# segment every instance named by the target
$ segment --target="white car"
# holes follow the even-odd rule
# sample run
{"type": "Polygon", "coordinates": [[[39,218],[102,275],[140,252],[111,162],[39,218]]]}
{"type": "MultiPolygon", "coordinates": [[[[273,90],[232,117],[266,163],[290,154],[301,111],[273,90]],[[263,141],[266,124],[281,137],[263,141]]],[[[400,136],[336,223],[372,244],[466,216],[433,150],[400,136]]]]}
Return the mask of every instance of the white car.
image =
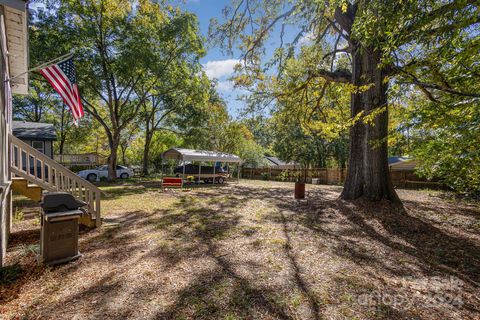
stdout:
{"type": "MultiPolygon", "coordinates": [[[[108,165],[103,165],[94,169],[84,170],[77,173],[78,176],[89,181],[93,182],[98,181],[102,178],[108,178],[108,165]]],[[[116,176],[121,178],[126,179],[133,176],[133,170],[129,168],[123,166],[117,165],[116,168],[116,176]]]]}

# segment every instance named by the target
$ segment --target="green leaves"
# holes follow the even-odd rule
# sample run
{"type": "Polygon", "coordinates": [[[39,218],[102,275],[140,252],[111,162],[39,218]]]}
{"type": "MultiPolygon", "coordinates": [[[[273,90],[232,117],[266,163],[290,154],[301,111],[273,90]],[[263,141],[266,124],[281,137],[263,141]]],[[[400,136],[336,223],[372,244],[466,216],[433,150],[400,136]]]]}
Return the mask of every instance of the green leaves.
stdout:
{"type": "MultiPolygon", "coordinates": [[[[394,136],[395,140],[391,146],[392,150],[398,150],[399,146],[403,145],[402,149],[415,157],[419,164],[417,169],[418,173],[430,179],[439,180],[458,192],[467,195],[476,197],[480,195],[480,152],[477,146],[480,145],[480,100],[473,98],[462,98],[458,96],[445,94],[436,96],[440,102],[436,102],[426,99],[420,91],[413,91],[405,101],[401,111],[395,115],[394,127],[397,131],[394,136]]],[[[472,80],[468,87],[478,91],[478,81],[472,80]]]]}

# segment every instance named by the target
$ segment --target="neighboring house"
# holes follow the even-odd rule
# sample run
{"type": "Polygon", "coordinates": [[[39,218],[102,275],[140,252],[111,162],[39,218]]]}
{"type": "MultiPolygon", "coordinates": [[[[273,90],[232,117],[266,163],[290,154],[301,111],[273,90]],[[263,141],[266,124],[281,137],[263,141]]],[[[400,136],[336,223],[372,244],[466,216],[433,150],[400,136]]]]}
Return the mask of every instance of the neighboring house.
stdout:
{"type": "Polygon", "coordinates": [[[9,156],[9,135],[12,131],[12,93],[21,94],[28,94],[28,79],[27,75],[28,63],[28,39],[26,15],[26,2],[21,0],[9,0],[0,2],[0,106],[0,266],[3,266],[7,242],[12,221],[11,216],[11,190],[12,186],[9,156]]]}
{"type": "Polygon", "coordinates": [[[271,168],[282,169],[297,169],[301,168],[300,164],[295,162],[286,162],[279,159],[275,157],[266,156],[265,158],[267,163],[267,166],[271,168]]]}
{"type": "Polygon", "coordinates": [[[13,126],[13,135],[42,153],[53,159],[54,158],[53,147],[53,142],[57,140],[56,132],[53,124],[35,122],[17,121],[13,121],[12,128],[13,126]]]}
{"type": "Polygon", "coordinates": [[[405,157],[389,157],[388,159],[388,163],[390,170],[405,171],[413,171],[417,165],[418,161],[414,159],[405,157]]]}

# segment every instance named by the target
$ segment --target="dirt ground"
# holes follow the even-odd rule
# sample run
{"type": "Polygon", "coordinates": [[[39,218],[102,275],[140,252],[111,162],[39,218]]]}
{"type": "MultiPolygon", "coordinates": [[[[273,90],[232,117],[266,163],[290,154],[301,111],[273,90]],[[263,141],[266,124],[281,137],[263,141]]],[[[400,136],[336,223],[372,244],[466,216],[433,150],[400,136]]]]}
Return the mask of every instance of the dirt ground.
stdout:
{"type": "Polygon", "coordinates": [[[293,198],[293,184],[261,181],[243,181],[237,185],[162,192],[155,183],[137,181],[103,188],[105,194],[102,204],[104,222],[101,228],[82,232],[80,236],[80,250],[84,255],[80,260],[57,267],[40,267],[35,261],[39,240],[38,209],[18,197],[14,228],[8,250],[8,267],[1,270],[0,315],[2,319],[254,319],[480,319],[480,212],[478,204],[457,200],[447,194],[433,191],[398,191],[405,207],[394,208],[385,202],[373,205],[360,201],[348,202],[337,199],[342,188],[334,186],[307,186],[307,200],[297,202],[293,198]]]}

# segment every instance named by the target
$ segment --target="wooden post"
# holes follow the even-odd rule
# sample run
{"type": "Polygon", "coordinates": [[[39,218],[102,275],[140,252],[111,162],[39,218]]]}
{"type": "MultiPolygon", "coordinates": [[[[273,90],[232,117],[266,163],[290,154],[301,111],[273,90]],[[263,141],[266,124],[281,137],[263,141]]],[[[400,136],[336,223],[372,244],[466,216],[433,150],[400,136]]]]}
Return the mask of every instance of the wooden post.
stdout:
{"type": "Polygon", "coordinates": [[[199,173],[198,177],[197,184],[200,184],[201,168],[201,162],[199,162],[199,173]]]}
{"type": "Polygon", "coordinates": [[[183,186],[183,182],[185,179],[185,160],[181,159],[183,160],[183,169],[182,180],[182,184],[183,186]]]}
{"type": "Polygon", "coordinates": [[[215,184],[215,171],[216,167],[215,169],[216,162],[214,162],[213,169],[213,184],[215,184]]]}

